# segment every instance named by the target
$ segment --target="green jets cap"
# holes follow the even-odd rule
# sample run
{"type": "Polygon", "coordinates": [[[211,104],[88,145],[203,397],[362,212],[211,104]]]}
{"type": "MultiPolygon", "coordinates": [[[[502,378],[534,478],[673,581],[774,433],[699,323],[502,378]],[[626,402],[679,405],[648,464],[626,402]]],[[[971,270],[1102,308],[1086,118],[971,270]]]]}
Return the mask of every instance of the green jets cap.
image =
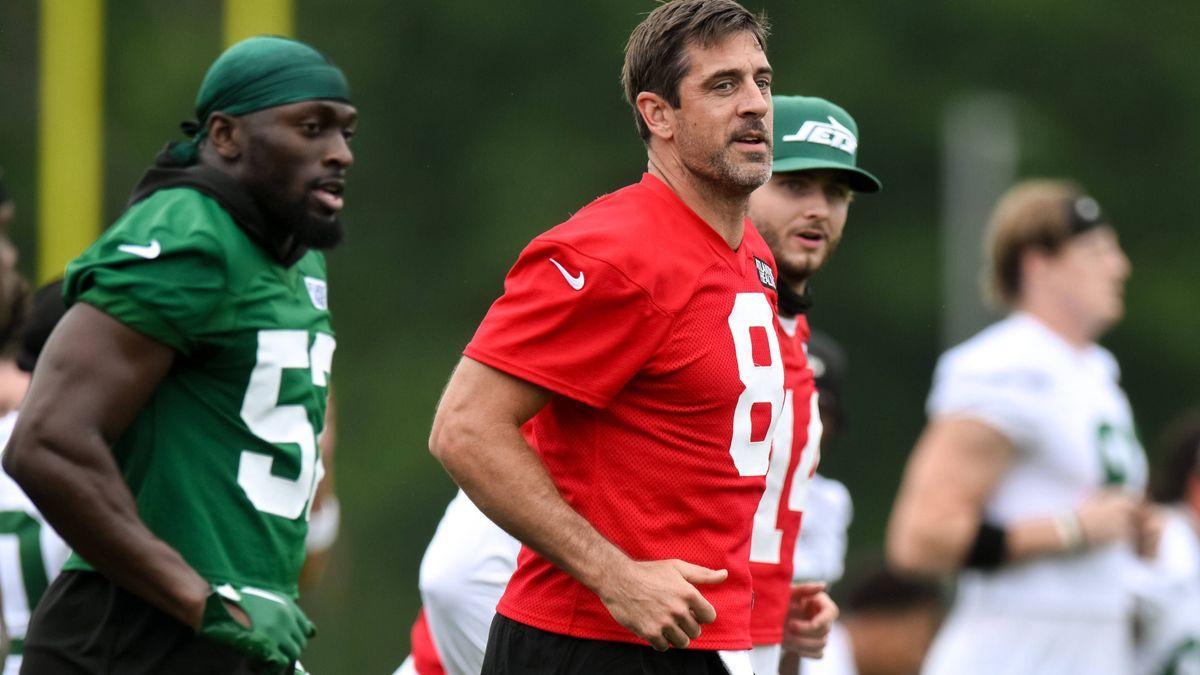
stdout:
{"type": "Polygon", "coordinates": [[[774,149],[773,172],[788,172],[817,169],[833,169],[845,172],[852,190],[859,192],[878,192],[882,187],[880,181],[870,173],[857,167],[858,129],[856,122],[844,109],[829,101],[816,97],[775,95],[773,99],[774,107],[774,149]]]}

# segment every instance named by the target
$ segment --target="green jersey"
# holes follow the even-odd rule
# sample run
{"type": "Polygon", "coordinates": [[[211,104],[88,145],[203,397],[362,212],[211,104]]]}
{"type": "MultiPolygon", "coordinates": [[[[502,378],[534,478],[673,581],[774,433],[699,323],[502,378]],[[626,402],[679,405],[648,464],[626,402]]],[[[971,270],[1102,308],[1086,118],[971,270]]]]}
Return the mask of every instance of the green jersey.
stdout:
{"type": "MultiPolygon", "coordinates": [[[[136,203],[88,250],[68,266],[64,294],[68,305],[82,301],[178,352],[173,367],[112,449],[145,524],[209,581],[257,587],[295,595],[313,493],[322,474],[316,439],[323,425],[330,368],[335,345],[327,303],[325,262],[320,252],[308,251],[294,265],[284,266],[250,238],[215,200],[187,186],[160,190],[136,203]]],[[[91,569],[84,560],[72,557],[65,569],[91,569]]]]}

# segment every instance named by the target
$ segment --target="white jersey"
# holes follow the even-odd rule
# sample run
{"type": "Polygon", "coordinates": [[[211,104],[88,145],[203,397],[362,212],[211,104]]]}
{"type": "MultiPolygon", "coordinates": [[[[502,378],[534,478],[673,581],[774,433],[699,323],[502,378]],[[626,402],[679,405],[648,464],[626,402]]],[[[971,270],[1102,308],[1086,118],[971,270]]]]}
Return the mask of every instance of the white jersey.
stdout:
{"type": "Polygon", "coordinates": [[[443,666],[449,675],[478,674],[481,670],[489,629],[499,601],[516,567],[520,542],[489,520],[460,489],[448,507],[422,559],[419,584],[428,626],[443,666]]]}
{"type": "MultiPolygon", "coordinates": [[[[1147,468],[1144,453],[1135,433],[1130,405],[1118,384],[1119,372],[1113,355],[1095,344],[1077,350],[1033,317],[1018,313],[996,324],[941,357],[928,403],[929,418],[967,417],[980,420],[1004,434],[1017,450],[1012,464],[984,505],[984,520],[1002,527],[1019,521],[1065,513],[1075,509],[1087,495],[1104,486],[1122,487],[1140,496],[1145,486],[1147,468]]],[[[1123,581],[1136,562],[1131,543],[1119,542],[1069,555],[1047,557],[1004,566],[993,572],[966,569],[960,574],[956,604],[935,643],[925,673],[1017,673],[1033,675],[1067,672],[1121,675],[1131,672],[1132,658],[1128,626],[1132,602],[1123,581]],[[1074,654],[1087,661],[1067,661],[1044,656],[1074,654]],[[1029,626],[1045,622],[1056,629],[1032,632],[1029,626]],[[1021,636],[1017,642],[991,643],[1021,636]]]]}
{"type": "Polygon", "coordinates": [[[853,506],[849,492],[842,482],[822,476],[819,472],[812,477],[802,526],[797,538],[792,578],[796,581],[822,581],[831,584],[841,579],[844,571],[848,530],[853,517],[853,506]]]}
{"type": "Polygon", "coordinates": [[[1200,521],[1184,510],[1170,509],[1157,553],[1153,560],[1145,562],[1133,577],[1135,595],[1137,599],[1141,636],[1138,646],[1137,675],[1200,675],[1200,521]]]}
{"type": "Polygon", "coordinates": [[[821,659],[802,659],[801,675],[858,675],[851,639],[848,631],[842,623],[834,623],[821,659]]]}
{"type": "MultiPolygon", "coordinates": [[[[64,541],[48,526],[40,513],[16,483],[4,472],[0,470],[0,591],[3,595],[3,618],[11,643],[12,653],[4,663],[3,675],[16,675],[21,665],[21,648],[32,610],[50,582],[57,576],[70,551],[64,541]]],[[[16,411],[0,417],[0,449],[6,446],[16,420],[16,411]]]]}
{"type": "MultiPolygon", "coordinates": [[[[809,487],[809,496],[802,528],[797,539],[794,560],[793,579],[798,582],[822,581],[831,585],[843,577],[847,548],[848,530],[853,517],[853,505],[849,492],[842,482],[818,474],[814,475],[809,487]]],[[[848,653],[849,638],[845,628],[840,622],[834,622],[823,657],[818,660],[803,658],[801,672],[805,675],[812,673],[823,673],[827,675],[856,675],[852,655],[848,653]]]]}

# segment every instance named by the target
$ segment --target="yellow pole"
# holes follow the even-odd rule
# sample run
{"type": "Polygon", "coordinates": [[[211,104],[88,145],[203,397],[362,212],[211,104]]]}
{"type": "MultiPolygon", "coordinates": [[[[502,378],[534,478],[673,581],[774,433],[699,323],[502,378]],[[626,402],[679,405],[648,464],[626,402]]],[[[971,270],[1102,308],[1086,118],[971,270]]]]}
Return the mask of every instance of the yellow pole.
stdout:
{"type": "Polygon", "coordinates": [[[225,0],[223,25],[225,45],[229,46],[245,38],[261,34],[271,34],[285,36],[294,36],[294,0],[225,0]]]}
{"type": "Polygon", "coordinates": [[[41,283],[62,274],[67,262],[84,250],[99,234],[102,213],[103,163],[103,0],[42,0],[40,30],[40,96],[37,278],[41,283]]]}

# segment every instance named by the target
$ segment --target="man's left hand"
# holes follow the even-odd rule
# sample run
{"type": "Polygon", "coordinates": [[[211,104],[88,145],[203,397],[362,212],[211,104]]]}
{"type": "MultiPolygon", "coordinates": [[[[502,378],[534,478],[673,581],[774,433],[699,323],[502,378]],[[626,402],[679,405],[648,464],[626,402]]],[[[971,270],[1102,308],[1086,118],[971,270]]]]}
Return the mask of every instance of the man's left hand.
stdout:
{"type": "Polygon", "coordinates": [[[785,622],[782,646],[786,650],[807,658],[821,658],[832,626],[839,615],[838,607],[825,591],[826,583],[803,583],[793,585],[788,612],[785,622]]]}

